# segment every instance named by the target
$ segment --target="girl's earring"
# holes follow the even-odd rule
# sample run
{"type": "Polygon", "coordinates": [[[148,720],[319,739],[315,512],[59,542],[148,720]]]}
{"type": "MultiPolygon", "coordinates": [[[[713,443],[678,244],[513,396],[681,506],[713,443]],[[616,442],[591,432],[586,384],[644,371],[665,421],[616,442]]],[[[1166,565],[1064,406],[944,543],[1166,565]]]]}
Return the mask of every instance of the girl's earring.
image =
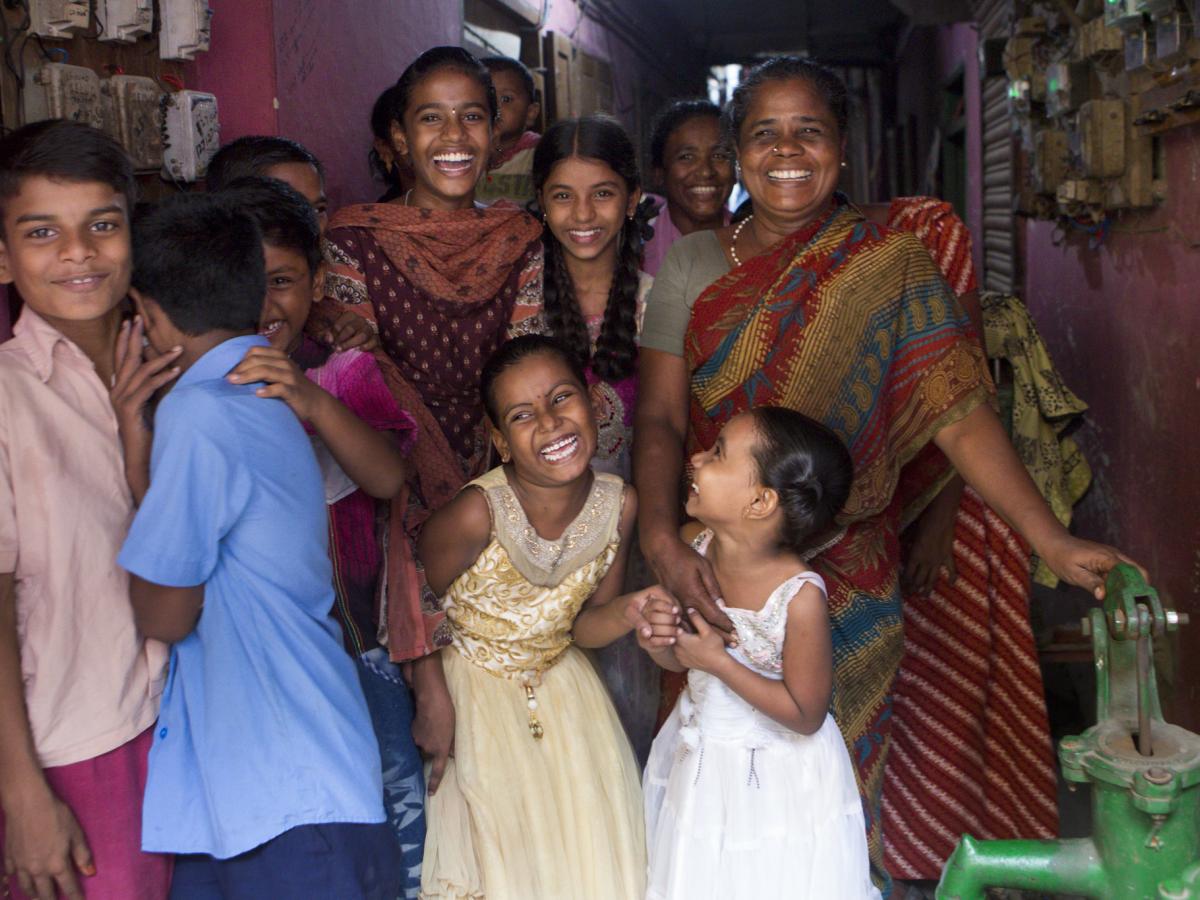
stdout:
{"type": "Polygon", "coordinates": [[[847,163],[844,159],[840,164],[840,168],[845,169],[849,167],[847,163]]]}

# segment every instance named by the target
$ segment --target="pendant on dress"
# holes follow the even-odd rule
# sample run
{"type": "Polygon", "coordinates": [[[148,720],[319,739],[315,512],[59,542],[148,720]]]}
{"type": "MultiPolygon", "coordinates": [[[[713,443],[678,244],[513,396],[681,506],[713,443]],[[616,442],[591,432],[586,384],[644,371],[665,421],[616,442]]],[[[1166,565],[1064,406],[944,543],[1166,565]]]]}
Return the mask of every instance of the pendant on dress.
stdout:
{"type": "Polygon", "coordinates": [[[529,721],[529,729],[531,734],[535,740],[541,740],[544,734],[544,729],[537,716],[536,712],[538,704],[534,692],[533,685],[526,684],[524,687],[526,693],[529,721]]]}

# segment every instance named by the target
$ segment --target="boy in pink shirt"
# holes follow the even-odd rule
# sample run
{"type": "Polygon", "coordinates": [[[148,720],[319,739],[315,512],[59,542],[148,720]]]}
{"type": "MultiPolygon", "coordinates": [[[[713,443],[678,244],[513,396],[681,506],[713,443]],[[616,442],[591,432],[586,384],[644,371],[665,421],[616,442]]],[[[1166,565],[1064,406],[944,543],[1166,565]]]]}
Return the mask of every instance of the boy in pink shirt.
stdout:
{"type": "Polygon", "coordinates": [[[117,346],[140,342],[140,326],[122,325],[120,308],[132,276],[129,217],[135,186],[131,164],[120,146],[102,133],[81,123],[53,120],[25,126],[0,141],[0,283],[15,286],[25,303],[11,339],[0,345],[0,838],[12,897],[158,900],[167,896],[170,879],[170,857],[141,853],[141,808],[151,730],[156,718],[166,648],[142,638],[134,623],[127,575],[115,562],[135,507],[124,469],[150,450],[140,409],[152,392],[175,376],[173,352],[139,366],[134,355],[118,372],[117,346]],[[130,459],[122,457],[120,430],[126,431],[130,459]],[[114,414],[110,391],[121,412],[114,414]]]}

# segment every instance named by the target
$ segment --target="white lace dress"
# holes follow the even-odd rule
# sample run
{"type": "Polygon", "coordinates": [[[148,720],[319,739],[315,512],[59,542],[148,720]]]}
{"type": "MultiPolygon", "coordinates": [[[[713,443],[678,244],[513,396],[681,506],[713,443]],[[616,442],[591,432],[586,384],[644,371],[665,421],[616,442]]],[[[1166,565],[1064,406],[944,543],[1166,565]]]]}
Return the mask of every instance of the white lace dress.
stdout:
{"type": "MultiPolygon", "coordinates": [[[[653,745],[643,780],[648,851],[647,898],[746,900],[866,900],[880,896],[871,883],[863,815],[850,759],[837,725],[829,715],[816,733],[806,736],[793,732],[753,708],[713,675],[691,670],[687,686],[653,745]]],[[[808,572],[792,577],[775,589],[759,612],[723,607],[735,625],[740,646],[729,651],[740,663],[769,678],[782,679],[782,653],[789,602],[806,582],[825,590],[821,576],[808,572]]],[[[696,543],[701,553],[707,548],[708,533],[696,543]]]]}

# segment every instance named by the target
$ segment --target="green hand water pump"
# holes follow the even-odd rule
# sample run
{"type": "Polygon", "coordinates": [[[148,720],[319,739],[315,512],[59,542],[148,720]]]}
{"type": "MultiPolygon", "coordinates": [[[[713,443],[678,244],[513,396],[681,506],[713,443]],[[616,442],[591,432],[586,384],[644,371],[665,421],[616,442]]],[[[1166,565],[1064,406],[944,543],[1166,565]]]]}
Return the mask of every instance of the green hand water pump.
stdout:
{"type": "Polygon", "coordinates": [[[1109,900],[1200,900],[1200,736],[1163,721],[1153,663],[1152,640],[1187,623],[1187,616],[1163,608],[1157,594],[1131,565],[1119,565],[1109,574],[1104,609],[1093,609],[1082,625],[1093,641],[1097,691],[1097,723],[1081,735],[1062,739],[1058,757],[1068,782],[1092,785],[1092,837],[1082,839],[977,841],[965,835],[945,867],[936,895],[939,900],[983,900],[987,887],[1007,887],[1109,900]]]}

